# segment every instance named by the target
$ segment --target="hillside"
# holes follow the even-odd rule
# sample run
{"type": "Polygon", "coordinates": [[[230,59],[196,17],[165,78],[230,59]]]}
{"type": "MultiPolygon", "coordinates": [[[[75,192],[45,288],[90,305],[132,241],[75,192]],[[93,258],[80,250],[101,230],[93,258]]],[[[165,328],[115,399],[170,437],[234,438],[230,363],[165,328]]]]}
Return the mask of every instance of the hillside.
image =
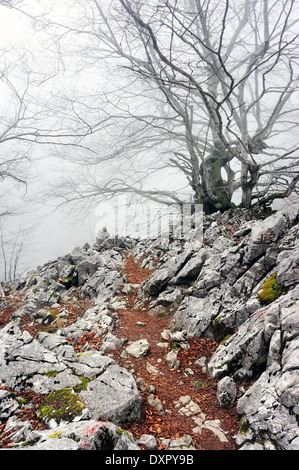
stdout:
{"type": "Polygon", "coordinates": [[[0,324],[0,444],[2,449],[71,450],[81,449],[114,450],[173,450],[177,449],[214,450],[299,449],[298,402],[299,372],[298,350],[299,332],[299,204],[265,218],[246,210],[237,209],[204,218],[204,238],[201,244],[195,240],[196,227],[180,240],[158,238],[154,240],[108,239],[80,248],[41,267],[28,275],[25,282],[1,285],[0,324]]]}

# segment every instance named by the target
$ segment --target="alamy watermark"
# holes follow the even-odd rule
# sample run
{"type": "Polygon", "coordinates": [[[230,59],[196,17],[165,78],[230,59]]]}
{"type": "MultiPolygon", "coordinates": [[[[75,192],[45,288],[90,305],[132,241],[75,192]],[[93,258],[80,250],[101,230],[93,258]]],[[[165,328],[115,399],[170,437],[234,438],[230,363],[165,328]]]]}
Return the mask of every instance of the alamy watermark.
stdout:
{"type": "Polygon", "coordinates": [[[118,197],[112,201],[99,204],[95,210],[95,214],[97,221],[95,229],[95,234],[97,238],[101,237],[105,238],[112,237],[124,237],[128,236],[132,238],[143,239],[153,239],[158,238],[184,240],[192,239],[202,243],[203,235],[203,209],[201,204],[195,204],[191,203],[164,205],[149,201],[143,203],[133,204],[130,200],[125,197],[118,197]]]}

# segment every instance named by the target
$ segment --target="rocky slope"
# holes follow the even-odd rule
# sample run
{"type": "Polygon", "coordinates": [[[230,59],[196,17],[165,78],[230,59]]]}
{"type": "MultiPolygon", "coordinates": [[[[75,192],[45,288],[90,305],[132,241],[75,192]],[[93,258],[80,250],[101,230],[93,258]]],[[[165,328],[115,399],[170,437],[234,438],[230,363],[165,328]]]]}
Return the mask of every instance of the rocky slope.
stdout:
{"type": "Polygon", "coordinates": [[[30,273],[24,282],[1,286],[0,335],[0,440],[2,448],[33,449],[230,449],[299,449],[298,405],[299,369],[298,345],[299,337],[299,206],[295,205],[265,218],[259,217],[246,210],[237,210],[204,218],[204,240],[200,244],[194,237],[196,228],[180,240],[157,239],[140,241],[127,239],[100,241],[91,247],[87,245],[30,273]]]}

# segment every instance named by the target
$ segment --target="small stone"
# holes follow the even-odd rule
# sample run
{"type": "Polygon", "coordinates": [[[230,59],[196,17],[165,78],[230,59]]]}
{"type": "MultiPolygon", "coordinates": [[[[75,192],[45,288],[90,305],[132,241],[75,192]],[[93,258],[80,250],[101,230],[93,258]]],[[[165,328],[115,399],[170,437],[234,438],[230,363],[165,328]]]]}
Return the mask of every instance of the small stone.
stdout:
{"type": "Polygon", "coordinates": [[[226,376],[218,382],[217,389],[217,399],[219,403],[220,406],[223,407],[227,406],[235,402],[237,392],[236,387],[234,380],[230,377],[226,376]]]}
{"type": "Polygon", "coordinates": [[[148,341],[145,339],[141,339],[141,340],[134,342],[128,346],[127,345],[126,351],[128,355],[135,358],[139,358],[146,355],[148,352],[150,347],[148,341]]]}
{"type": "MultiPolygon", "coordinates": [[[[167,445],[170,450],[190,450],[195,449],[191,436],[187,435],[183,436],[184,437],[169,440],[165,440],[167,445]]],[[[162,441],[163,445],[164,441],[162,441]]]]}
{"type": "Polygon", "coordinates": [[[194,371],[190,368],[186,368],[184,371],[185,375],[188,375],[186,376],[190,375],[194,375],[194,371]]]}
{"type": "Polygon", "coordinates": [[[162,412],[164,411],[163,406],[160,400],[152,394],[150,394],[147,400],[149,405],[156,409],[158,412],[162,412]]]}
{"type": "Polygon", "coordinates": [[[171,331],[169,330],[163,330],[161,334],[162,339],[167,340],[169,340],[171,336],[171,331]]]}
{"type": "Polygon", "coordinates": [[[161,374],[161,373],[157,367],[152,365],[148,362],[146,364],[146,370],[151,374],[156,375],[161,374]]]}
{"type": "Polygon", "coordinates": [[[220,425],[220,421],[218,420],[207,420],[206,422],[205,420],[204,427],[207,429],[213,432],[214,435],[218,437],[218,439],[222,442],[228,442],[228,440],[221,428],[220,425]]]}
{"type": "Polygon", "coordinates": [[[123,287],[122,292],[127,295],[128,295],[134,292],[134,286],[131,284],[127,284],[123,287]]]}
{"type": "Polygon", "coordinates": [[[164,349],[168,348],[169,345],[167,344],[169,343],[159,342],[155,344],[157,345],[157,346],[161,348],[165,348],[164,349]]]}
{"type": "Polygon", "coordinates": [[[141,377],[138,378],[134,381],[136,381],[136,385],[138,386],[145,385],[145,380],[141,377]]]}
{"type": "Polygon", "coordinates": [[[159,306],[150,309],[149,311],[149,315],[156,318],[157,317],[159,317],[167,315],[167,311],[166,310],[162,305],[157,305],[159,306]]]}
{"type": "Polygon", "coordinates": [[[177,370],[180,366],[180,362],[177,358],[177,352],[172,350],[165,356],[166,362],[169,368],[172,369],[177,370]]]}
{"type": "Polygon", "coordinates": [[[202,431],[202,427],[196,426],[198,427],[196,427],[192,429],[193,433],[197,434],[201,434],[202,431]]]}
{"type": "Polygon", "coordinates": [[[187,416],[191,416],[192,414],[193,413],[189,410],[188,409],[187,407],[182,407],[179,411],[179,413],[187,416]]]}
{"type": "Polygon", "coordinates": [[[202,367],[203,366],[206,364],[206,356],[203,356],[199,358],[195,361],[195,364],[202,367]]]}
{"type": "Polygon", "coordinates": [[[145,434],[141,435],[137,442],[140,444],[145,446],[147,450],[157,450],[158,446],[157,447],[157,442],[154,436],[148,434],[145,434]]]}
{"type": "Polygon", "coordinates": [[[179,402],[183,405],[186,405],[191,401],[191,397],[188,395],[184,396],[182,396],[179,398],[179,402]]]}
{"type": "Polygon", "coordinates": [[[157,390],[158,389],[154,386],[152,385],[148,385],[147,384],[146,389],[150,394],[155,394],[157,390]]]}
{"type": "Polygon", "coordinates": [[[122,347],[122,340],[111,333],[107,333],[103,340],[101,348],[101,352],[102,350],[105,354],[108,351],[116,349],[120,347],[122,347]]]}

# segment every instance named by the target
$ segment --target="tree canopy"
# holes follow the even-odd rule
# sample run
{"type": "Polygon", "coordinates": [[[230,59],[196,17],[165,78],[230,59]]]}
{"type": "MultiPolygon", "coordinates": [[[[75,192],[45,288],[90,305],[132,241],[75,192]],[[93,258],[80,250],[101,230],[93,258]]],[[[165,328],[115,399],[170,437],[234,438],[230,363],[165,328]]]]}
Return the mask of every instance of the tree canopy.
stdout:
{"type": "Polygon", "coordinates": [[[298,7],[294,0],[147,0],[65,1],[44,1],[39,14],[35,14],[34,3],[17,2],[17,6],[49,32],[58,53],[57,59],[66,70],[69,66],[79,74],[92,74],[92,85],[79,95],[72,91],[67,98],[73,113],[81,125],[77,151],[60,152],[65,159],[82,164],[81,177],[65,178],[59,191],[65,200],[104,200],[119,194],[134,194],[168,204],[191,201],[202,204],[206,212],[229,209],[236,202],[247,209],[255,204],[270,205],[273,200],[298,193],[299,167],[297,128],[298,98],[298,7]],[[108,80],[96,79],[97,71],[104,68],[110,72],[108,80]],[[173,174],[184,178],[175,187],[173,174]],[[158,187],[155,183],[161,173],[164,185],[158,187]],[[185,181],[184,192],[179,191],[180,185],[185,181]]]}

